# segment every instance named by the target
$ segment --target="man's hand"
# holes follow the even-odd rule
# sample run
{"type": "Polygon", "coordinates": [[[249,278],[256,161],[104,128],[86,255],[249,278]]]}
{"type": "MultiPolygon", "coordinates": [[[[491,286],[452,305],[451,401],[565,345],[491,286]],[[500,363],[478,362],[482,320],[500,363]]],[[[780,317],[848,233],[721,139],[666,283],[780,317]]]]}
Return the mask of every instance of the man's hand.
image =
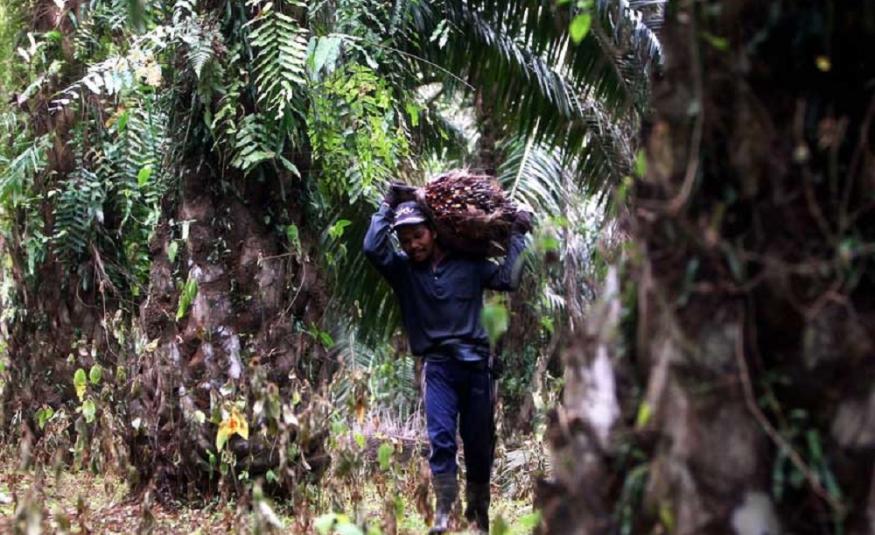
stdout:
{"type": "Polygon", "coordinates": [[[529,232],[533,229],[532,219],[532,215],[529,211],[520,210],[515,215],[514,221],[512,222],[511,231],[514,233],[524,234],[529,232]]]}
{"type": "Polygon", "coordinates": [[[399,204],[406,201],[415,200],[415,194],[416,188],[400,183],[394,182],[390,184],[389,189],[384,198],[384,202],[394,209],[399,204]]]}

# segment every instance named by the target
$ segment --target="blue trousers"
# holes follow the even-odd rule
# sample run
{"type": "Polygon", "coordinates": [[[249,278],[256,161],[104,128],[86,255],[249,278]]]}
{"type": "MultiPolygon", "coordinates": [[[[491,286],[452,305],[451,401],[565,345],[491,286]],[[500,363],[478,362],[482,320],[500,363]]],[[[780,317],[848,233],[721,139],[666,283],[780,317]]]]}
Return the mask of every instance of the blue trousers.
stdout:
{"type": "Polygon", "coordinates": [[[425,378],[424,397],[427,421],[427,427],[431,450],[429,461],[432,474],[456,473],[457,426],[463,442],[467,481],[474,483],[489,483],[494,454],[495,435],[494,422],[494,397],[492,375],[486,360],[471,362],[461,361],[454,358],[447,358],[442,360],[426,359],[424,372],[425,378]]]}

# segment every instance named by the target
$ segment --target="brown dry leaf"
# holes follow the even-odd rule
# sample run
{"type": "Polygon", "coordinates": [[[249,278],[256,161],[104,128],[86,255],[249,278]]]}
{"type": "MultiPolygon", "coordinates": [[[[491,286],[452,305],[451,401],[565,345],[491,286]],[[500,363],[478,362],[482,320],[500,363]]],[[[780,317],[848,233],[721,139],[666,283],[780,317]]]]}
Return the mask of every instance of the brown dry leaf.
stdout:
{"type": "Polygon", "coordinates": [[[434,517],[434,512],[430,496],[430,490],[431,474],[427,463],[423,460],[420,461],[418,478],[413,497],[417,512],[422,516],[426,525],[431,525],[434,517]]]}

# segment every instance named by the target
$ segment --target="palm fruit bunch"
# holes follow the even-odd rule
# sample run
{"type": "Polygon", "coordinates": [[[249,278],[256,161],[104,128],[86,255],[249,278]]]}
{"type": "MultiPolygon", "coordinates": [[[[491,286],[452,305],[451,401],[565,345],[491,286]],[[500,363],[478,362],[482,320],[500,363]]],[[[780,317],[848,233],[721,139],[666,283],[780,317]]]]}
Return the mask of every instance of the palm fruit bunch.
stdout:
{"type": "Polygon", "coordinates": [[[492,176],[473,174],[466,170],[454,170],[439,176],[418,191],[416,196],[429,214],[437,229],[439,242],[444,246],[466,253],[481,256],[499,256],[505,253],[510,235],[511,226],[518,209],[507,197],[496,179],[492,176]]]}

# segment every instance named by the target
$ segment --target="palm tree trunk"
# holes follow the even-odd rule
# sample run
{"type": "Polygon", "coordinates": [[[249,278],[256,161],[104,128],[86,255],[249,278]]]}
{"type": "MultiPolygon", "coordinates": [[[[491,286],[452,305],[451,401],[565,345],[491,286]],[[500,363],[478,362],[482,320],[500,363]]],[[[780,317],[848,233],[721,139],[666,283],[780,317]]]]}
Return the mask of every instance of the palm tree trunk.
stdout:
{"type": "MultiPolygon", "coordinates": [[[[261,424],[275,431],[268,440],[263,434],[251,434],[248,440],[232,439],[229,443],[236,457],[235,469],[254,475],[272,469],[278,474],[302,470],[299,458],[290,458],[280,445],[296,441],[316,474],[327,461],[322,448],[323,430],[318,427],[304,429],[311,436],[300,438],[301,429],[284,421],[283,414],[253,408],[258,405],[294,412],[294,406],[286,406],[295,394],[331,377],[331,365],[317,341],[294,326],[296,319],[308,325],[318,324],[326,300],[318,271],[303,258],[286,253],[282,241],[265,223],[262,215],[285,204],[301,228],[307,228],[294,198],[283,200],[269,192],[280,190],[278,183],[262,183],[241,177],[233,182],[242,194],[237,197],[217,190],[210,174],[191,166],[181,185],[181,201],[176,211],[169,214],[153,247],[154,256],[149,294],[141,307],[139,324],[149,340],[156,340],[155,350],[143,353],[133,379],[143,390],[131,399],[131,418],[139,418],[147,432],[138,434],[132,442],[133,457],[141,473],[141,481],[185,488],[203,487],[210,479],[209,451],[215,451],[216,422],[205,424],[198,411],[208,418],[235,401],[246,399],[245,417],[253,427],[261,424]],[[172,284],[173,265],[166,252],[173,236],[166,221],[191,221],[177,265],[187,266],[187,277],[197,281],[198,293],[182,320],[176,318],[180,293],[172,284]]],[[[317,241],[306,233],[300,237],[306,252],[317,241]]],[[[310,410],[321,411],[318,402],[310,410]]]]}
{"type": "Polygon", "coordinates": [[[873,151],[873,58],[861,55],[853,43],[868,42],[875,34],[872,9],[832,10],[830,6],[743,1],[711,6],[679,1],[670,8],[663,37],[666,66],[654,88],[652,121],[645,130],[647,171],[635,184],[629,226],[640,253],[629,259],[631,277],[609,280],[600,308],[593,312],[584,333],[567,352],[565,402],[555,413],[550,433],[556,477],[539,486],[547,533],[555,533],[851,533],[875,533],[873,470],[875,458],[875,389],[872,385],[875,313],[875,269],[869,256],[875,234],[873,151]]]}

